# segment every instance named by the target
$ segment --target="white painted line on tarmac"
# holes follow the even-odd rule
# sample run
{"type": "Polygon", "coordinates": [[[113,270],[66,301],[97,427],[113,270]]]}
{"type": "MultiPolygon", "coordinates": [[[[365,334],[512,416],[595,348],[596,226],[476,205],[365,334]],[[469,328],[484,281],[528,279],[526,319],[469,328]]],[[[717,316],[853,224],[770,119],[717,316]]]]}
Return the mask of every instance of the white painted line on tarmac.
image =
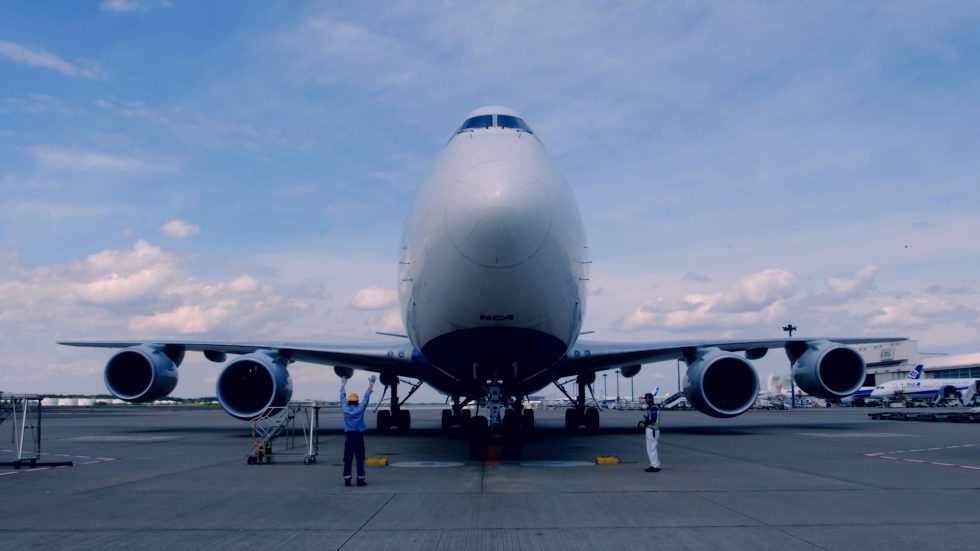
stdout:
{"type": "Polygon", "coordinates": [[[415,462],[395,462],[390,464],[391,467],[422,468],[443,468],[460,467],[464,466],[464,463],[458,462],[427,461],[417,461],[415,462]]]}
{"type": "Polygon", "coordinates": [[[796,435],[816,437],[833,438],[865,438],[888,437],[904,437],[919,436],[917,435],[911,434],[880,432],[837,432],[833,433],[819,432],[800,432],[796,435]]]}
{"type": "Polygon", "coordinates": [[[978,446],[978,444],[964,444],[962,445],[954,445],[943,447],[924,448],[886,452],[878,452],[861,454],[866,457],[881,459],[896,460],[913,463],[966,469],[980,471],[980,466],[960,465],[950,463],[909,458],[904,458],[894,457],[893,455],[921,452],[928,451],[937,451],[978,446]]]}

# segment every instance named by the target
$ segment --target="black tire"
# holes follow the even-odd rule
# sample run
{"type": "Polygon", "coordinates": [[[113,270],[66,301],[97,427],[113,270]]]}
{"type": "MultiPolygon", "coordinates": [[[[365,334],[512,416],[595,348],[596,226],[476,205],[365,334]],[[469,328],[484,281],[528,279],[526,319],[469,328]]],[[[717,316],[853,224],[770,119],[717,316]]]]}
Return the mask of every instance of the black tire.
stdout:
{"type": "Polygon", "coordinates": [[[377,430],[380,432],[388,432],[391,428],[391,412],[388,410],[380,410],[377,415],[377,430]]]}
{"type": "Polygon", "coordinates": [[[571,409],[566,409],[565,418],[565,427],[567,431],[574,431],[578,429],[580,422],[578,411],[573,408],[569,408],[571,409]]]}
{"type": "Polygon", "coordinates": [[[460,413],[461,425],[466,428],[472,417],[472,411],[468,409],[463,409],[460,413]]]}
{"type": "Polygon", "coordinates": [[[478,416],[471,419],[468,426],[469,434],[469,456],[471,460],[478,461],[486,461],[488,456],[488,450],[490,434],[489,426],[486,417],[478,416]]]}
{"type": "Polygon", "coordinates": [[[409,410],[399,410],[398,413],[397,425],[398,425],[399,432],[409,432],[411,427],[411,418],[409,410]]]}
{"type": "Polygon", "coordinates": [[[453,418],[452,411],[448,409],[443,409],[441,413],[441,427],[444,432],[448,431],[452,428],[453,422],[453,418]]]}
{"type": "Polygon", "coordinates": [[[522,416],[522,429],[526,431],[533,431],[535,424],[535,420],[534,411],[530,409],[524,409],[522,416]]]}
{"type": "Polygon", "coordinates": [[[520,419],[517,415],[505,416],[501,427],[502,435],[501,433],[502,454],[504,459],[513,460],[520,459],[522,451],[521,426],[520,419]]]}
{"type": "Polygon", "coordinates": [[[594,408],[588,408],[585,412],[584,418],[584,422],[586,429],[590,432],[595,432],[599,431],[600,421],[598,409],[594,408]]]}

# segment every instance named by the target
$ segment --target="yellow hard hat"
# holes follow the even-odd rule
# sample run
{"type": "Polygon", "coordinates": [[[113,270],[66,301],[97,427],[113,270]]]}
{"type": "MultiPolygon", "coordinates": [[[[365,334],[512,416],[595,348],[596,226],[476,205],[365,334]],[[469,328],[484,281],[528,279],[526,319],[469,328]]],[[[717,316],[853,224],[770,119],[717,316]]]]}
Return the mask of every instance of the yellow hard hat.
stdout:
{"type": "Polygon", "coordinates": [[[356,393],[351,392],[353,393],[348,394],[347,398],[348,402],[358,402],[359,400],[359,395],[356,393]]]}

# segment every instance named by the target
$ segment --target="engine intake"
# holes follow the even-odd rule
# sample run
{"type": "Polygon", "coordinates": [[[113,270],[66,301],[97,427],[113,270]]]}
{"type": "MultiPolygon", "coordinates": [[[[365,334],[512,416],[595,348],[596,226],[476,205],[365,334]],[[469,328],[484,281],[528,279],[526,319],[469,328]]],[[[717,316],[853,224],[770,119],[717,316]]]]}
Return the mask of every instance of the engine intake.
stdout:
{"type": "Polygon", "coordinates": [[[757,398],[759,390],[758,376],[750,363],[738,355],[715,348],[703,348],[696,351],[694,360],[689,362],[684,384],[684,393],[691,405],[703,413],[714,417],[725,418],[740,415],[750,408],[757,398]]]}
{"type": "Polygon", "coordinates": [[[165,346],[159,345],[144,344],[120,350],[110,358],[105,367],[104,378],[107,389],[116,397],[125,401],[138,403],[149,402],[168,396],[176,387],[178,380],[177,368],[183,359],[183,351],[169,349],[165,346]]]}
{"type": "Polygon", "coordinates": [[[252,420],[267,412],[271,408],[283,407],[288,403],[292,395],[292,381],[284,362],[275,355],[267,352],[256,352],[236,359],[227,364],[217,379],[216,391],[219,402],[229,415],[244,420],[252,420]]]}
{"type": "Polygon", "coordinates": [[[792,372],[797,386],[808,394],[825,399],[837,399],[849,396],[859,389],[865,379],[866,373],[866,365],[860,354],[851,347],[823,340],[806,342],[805,349],[787,347],[787,352],[793,364],[792,372]]]}

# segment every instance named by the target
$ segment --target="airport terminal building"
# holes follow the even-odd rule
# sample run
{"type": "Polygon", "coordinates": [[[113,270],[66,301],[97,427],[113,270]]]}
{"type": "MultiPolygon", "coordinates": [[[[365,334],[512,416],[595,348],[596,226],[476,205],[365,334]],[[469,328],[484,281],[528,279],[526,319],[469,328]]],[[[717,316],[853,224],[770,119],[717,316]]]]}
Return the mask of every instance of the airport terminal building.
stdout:
{"type": "Polygon", "coordinates": [[[924,364],[924,376],[928,378],[961,378],[980,377],[980,352],[976,353],[953,355],[924,354],[919,351],[918,340],[907,340],[890,343],[878,343],[855,346],[856,350],[861,354],[867,366],[867,375],[864,386],[875,386],[888,381],[902,378],[919,363],[924,364]]]}

